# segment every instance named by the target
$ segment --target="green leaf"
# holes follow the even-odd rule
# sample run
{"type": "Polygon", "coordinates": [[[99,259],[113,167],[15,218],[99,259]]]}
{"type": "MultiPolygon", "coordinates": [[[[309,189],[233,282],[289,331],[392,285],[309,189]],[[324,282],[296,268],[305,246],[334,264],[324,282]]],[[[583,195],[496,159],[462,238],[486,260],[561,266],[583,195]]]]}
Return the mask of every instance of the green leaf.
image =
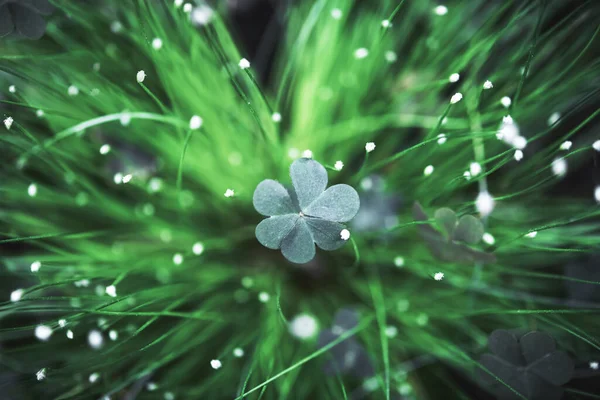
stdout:
{"type": "Polygon", "coordinates": [[[278,182],[273,180],[268,179],[262,181],[255,190],[253,197],[253,204],[256,210],[262,215],[271,216],[296,213],[300,210],[296,210],[293,206],[292,200],[287,190],[278,182]]]}
{"type": "Polygon", "coordinates": [[[305,214],[309,216],[316,217],[332,221],[341,222],[346,222],[352,219],[356,214],[360,207],[360,202],[358,194],[355,189],[348,185],[343,184],[339,184],[330,187],[324,192],[306,208],[303,208],[305,214]]]}
{"type": "Polygon", "coordinates": [[[282,254],[291,262],[301,264],[309,262],[314,258],[316,250],[315,249],[314,239],[308,226],[303,218],[299,218],[291,232],[282,240],[281,245],[282,254]]]}
{"type": "Polygon", "coordinates": [[[328,251],[337,250],[343,246],[348,242],[340,238],[340,233],[346,226],[336,222],[315,218],[306,217],[305,220],[311,230],[314,241],[321,249],[328,251]]]}
{"type": "Polygon", "coordinates": [[[547,333],[533,331],[526,334],[521,337],[520,342],[522,354],[523,354],[527,363],[528,364],[532,363],[552,352],[556,350],[555,340],[547,333]]]}
{"type": "Polygon", "coordinates": [[[298,214],[287,214],[289,215],[273,216],[265,219],[258,224],[255,230],[255,234],[259,242],[264,246],[271,249],[278,249],[282,246],[282,241],[287,237],[294,228],[299,218],[300,218],[298,214]]]}
{"type": "Polygon", "coordinates": [[[293,162],[290,168],[290,174],[295,191],[297,195],[300,207],[303,211],[307,207],[324,192],[328,182],[328,178],[326,170],[320,163],[308,158],[302,158],[293,162]]]}
{"type": "Polygon", "coordinates": [[[475,244],[480,241],[484,233],[484,229],[483,225],[480,220],[473,216],[469,215],[465,215],[459,219],[458,224],[454,230],[453,239],[471,244],[475,244]]]}
{"type": "Polygon", "coordinates": [[[439,208],[435,213],[435,219],[439,227],[446,233],[447,237],[451,237],[456,227],[458,220],[454,211],[449,208],[439,208]]]}

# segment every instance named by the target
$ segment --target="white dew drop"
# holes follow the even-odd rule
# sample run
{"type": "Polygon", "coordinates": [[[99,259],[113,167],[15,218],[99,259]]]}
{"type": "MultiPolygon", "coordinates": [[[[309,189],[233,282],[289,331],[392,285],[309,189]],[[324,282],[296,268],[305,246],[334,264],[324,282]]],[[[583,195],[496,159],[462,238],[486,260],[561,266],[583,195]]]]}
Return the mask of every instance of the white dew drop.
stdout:
{"type": "Polygon", "coordinates": [[[437,137],[437,142],[440,146],[441,145],[447,142],[447,138],[445,134],[439,134],[437,137]]]}
{"type": "Polygon", "coordinates": [[[572,146],[572,142],[570,141],[564,141],[560,146],[560,150],[562,150],[566,151],[570,150],[572,146]]]}
{"type": "Polygon", "coordinates": [[[12,126],[14,121],[12,117],[9,116],[3,120],[3,122],[7,130],[10,130],[12,126]]]}
{"type": "Polygon", "coordinates": [[[88,287],[90,283],[91,282],[87,279],[84,279],[74,282],[74,285],[77,287],[88,287]]]}
{"type": "Polygon", "coordinates": [[[554,175],[560,178],[564,177],[566,175],[567,171],[567,163],[565,159],[561,157],[554,159],[551,165],[551,168],[554,175]]]}
{"type": "Polygon", "coordinates": [[[335,170],[340,171],[343,169],[344,165],[344,163],[340,160],[339,160],[335,162],[334,167],[335,170]]]}
{"type": "Polygon", "coordinates": [[[471,175],[469,171],[465,171],[463,174],[463,176],[466,180],[470,180],[471,179],[471,175]]]}
{"type": "Polygon", "coordinates": [[[245,276],[241,279],[241,283],[243,287],[248,289],[254,286],[254,279],[251,277],[249,276],[245,276]]]}
{"type": "Polygon", "coordinates": [[[186,13],[191,13],[193,9],[193,5],[190,3],[185,3],[183,7],[183,11],[186,13]]]}
{"type": "Polygon", "coordinates": [[[210,363],[212,368],[216,370],[220,369],[222,366],[222,365],[221,361],[217,359],[212,359],[210,363]]]}
{"type": "Polygon", "coordinates": [[[209,24],[212,20],[214,16],[214,10],[206,4],[201,4],[193,9],[191,16],[192,23],[197,26],[205,26],[209,24]]]}
{"type": "Polygon", "coordinates": [[[385,60],[389,63],[395,63],[397,60],[397,54],[393,51],[386,51],[384,55],[385,60]]]}
{"type": "Polygon", "coordinates": [[[589,365],[590,369],[594,370],[598,370],[600,365],[599,366],[599,362],[595,361],[591,361],[590,363],[589,361],[589,365]]]}
{"type": "Polygon", "coordinates": [[[428,324],[428,319],[429,321],[428,315],[424,313],[420,313],[416,318],[415,322],[420,326],[424,326],[428,324]]]}
{"type": "Polygon", "coordinates": [[[359,48],[354,51],[354,57],[357,59],[362,59],[366,58],[369,54],[369,53],[368,49],[364,48],[359,48]]]}
{"type": "Polygon", "coordinates": [[[180,8],[183,4],[184,0],[174,0],[174,4],[175,8],[180,8]]]}
{"type": "Polygon", "coordinates": [[[425,167],[423,174],[427,177],[431,175],[434,171],[434,169],[433,165],[429,165],[425,167]]]}
{"type": "Polygon", "coordinates": [[[163,183],[162,179],[157,177],[154,177],[149,180],[148,187],[149,192],[154,193],[158,192],[162,189],[163,185],[163,183]]]}
{"type": "Polygon", "coordinates": [[[454,73],[449,76],[449,82],[453,83],[458,82],[460,78],[460,74],[458,73],[454,73]]]}
{"type": "Polygon", "coordinates": [[[154,391],[158,389],[158,385],[154,382],[148,382],[146,385],[146,389],[149,391],[154,391]]]}
{"type": "Polygon", "coordinates": [[[476,208],[479,213],[484,217],[485,217],[491,214],[495,207],[495,202],[493,198],[488,191],[481,191],[477,197],[475,203],[476,208]]]}
{"type": "Polygon", "coordinates": [[[527,139],[523,136],[517,136],[513,141],[513,145],[516,149],[523,150],[527,145],[527,139]]]}
{"type": "Polygon", "coordinates": [[[109,153],[111,149],[111,146],[109,144],[105,144],[101,146],[99,150],[100,154],[105,155],[109,153]]]}
{"type": "Polygon", "coordinates": [[[388,326],[386,326],[385,331],[384,330],[386,336],[389,338],[393,338],[397,336],[398,332],[398,330],[396,326],[390,325],[388,326]]]}
{"type": "Polygon", "coordinates": [[[477,162],[472,162],[471,164],[470,162],[469,170],[472,177],[479,175],[482,171],[482,169],[481,165],[477,162]]]}
{"type": "Polygon", "coordinates": [[[58,324],[60,328],[64,328],[67,324],[67,323],[66,319],[59,319],[58,324]]]}
{"type": "Polygon", "coordinates": [[[200,129],[203,123],[203,122],[202,118],[196,115],[195,115],[193,116],[192,116],[189,122],[189,127],[191,130],[195,130],[200,129]]]}
{"type": "Polygon", "coordinates": [[[450,104],[455,104],[462,100],[463,96],[461,93],[455,93],[451,98],[450,102],[452,103],[450,104]]]}
{"type": "Polygon", "coordinates": [[[318,330],[318,324],[316,320],[312,315],[306,314],[301,314],[294,317],[292,321],[289,324],[289,332],[295,337],[299,339],[304,340],[309,339],[315,336],[318,330]]]}
{"type": "Polygon", "coordinates": [[[110,285],[105,288],[105,293],[111,297],[117,297],[116,285],[110,285]]]}
{"type": "Polygon", "coordinates": [[[127,111],[123,111],[119,119],[122,126],[126,127],[129,126],[129,125],[131,121],[131,114],[128,112],[127,111]]]}
{"type": "Polygon", "coordinates": [[[146,74],[144,70],[141,70],[137,72],[136,77],[137,82],[140,83],[144,82],[145,78],[146,78],[146,74]]]}
{"type": "Polygon", "coordinates": [[[88,379],[90,383],[95,383],[100,377],[101,376],[97,373],[94,373],[90,374],[88,379]]]}
{"type": "Polygon", "coordinates": [[[36,374],[36,379],[39,381],[41,381],[45,379],[46,377],[46,368],[41,368],[36,374]]]}
{"type": "Polygon", "coordinates": [[[494,236],[487,232],[485,232],[482,237],[483,242],[489,245],[494,245],[495,241],[495,240],[494,236]]]}
{"type": "Polygon", "coordinates": [[[14,85],[10,85],[8,89],[10,93],[14,94],[15,92],[16,94],[16,86],[14,85]]]}
{"type": "Polygon", "coordinates": [[[27,191],[29,196],[31,197],[35,197],[37,194],[37,185],[33,183],[32,183],[28,186],[28,190],[27,191]]]}
{"type": "Polygon", "coordinates": [[[600,203],[600,186],[597,186],[594,191],[594,197],[596,201],[596,202],[600,203]]]}
{"type": "Polygon", "coordinates": [[[175,400],[175,396],[174,393],[170,392],[165,392],[164,395],[164,400],[175,400]]]}
{"type": "Polygon", "coordinates": [[[366,191],[371,190],[373,187],[373,180],[370,178],[372,177],[366,177],[362,179],[360,183],[361,189],[365,190],[366,191]]]}
{"type": "Polygon", "coordinates": [[[244,355],[245,354],[243,349],[238,347],[234,349],[233,352],[234,357],[239,358],[243,357],[244,355]]]}
{"type": "Polygon", "coordinates": [[[230,198],[234,196],[235,194],[234,190],[229,188],[227,189],[226,190],[224,194],[225,197],[230,198]]]}
{"type": "Polygon", "coordinates": [[[538,232],[536,231],[532,231],[528,233],[527,232],[526,237],[531,238],[535,238],[537,236],[538,232]]]}
{"type": "Polygon", "coordinates": [[[272,121],[276,123],[277,123],[281,122],[282,118],[281,114],[278,112],[274,112],[272,115],[272,121]]]}
{"type": "Polygon", "coordinates": [[[163,47],[163,43],[162,39],[158,38],[154,38],[152,41],[152,46],[154,50],[159,50],[163,47]]]}
{"type": "Polygon", "coordinates": [[[367,153],[369,153],[373,151],[376,147],[376,146],[374,142],[367,142],[365,146],[365,149],[367,153]]]}
{"type": "Polygon", "coordinates": [[[448,9],[446,6],[442,5],[439,5],[434,8],[434,13],[439,16],[443,16],[447,14],[448,13],[448,9]]]}
{"type": "Polygon", "coordinates": [[[288,149],[288,157],[291,159],[296,159],[300,157],[300,151],[296,148],[292,148],[288,149]]]}
{"type": "Polygon", "coordinates": [[[109,336],[110,340],[115,341],[118,339],[118,332],[115,330],[110,330],[109,332],[109,336]]]}
{"type": "Polygon", "coordinates": [[[401,268],[405,265],[405,261],[404,257],[400,256],[396,256],[394,259],[394,265],[399,268],[401,268]]]}
{"type": "Polygon", "coordinates": [[[67,338],[71,340],[72,338],[73,340],[74,335],[72,330],[68,330],[66,333],[67,338]]]}
{"type": "Polygon", "coordinates": [[[483,85],[483,89],[486,90],[492,89],[493,87],[493,85],[491,81],[487,80],[486,80],[483,85]]]}
{"type": "Polygon", "coordinates": [[[437,281],[441,281],[444,277],[444,273],[442,272],[436,272],[434,275],[434,279],[437,281]]]}
{"type": "Polygon", "coordinates": [[[340,233],[340,235],[341,239],[345,241],[349,240],[350,236],[350,231],[347,229],[343,229],[340,233]]]}
{"type": "Polygon", "coordinates": [[[13,291],[12,290],[10,297],[10,301],[13,302],[18,302],[22,297],[24,293],[24,289],[17,289],[13,291]]]}
{"type": "Polygon", "coordinates": [[[309,149],[303,151],[302,156],[304,158],[313,158],[313,152],[309,149]]]}
{"type": "Polygon", "coordinates": [[[559,120],[561,116],[559,112],[553,112],[549,117],[547,122],[549,126],[551,126],[557,123],[559,120]]]}
{"type": "Polygon", "coordinates": [[[96,285],[95,290],[96,295],[99,296],[103,296],[105,293],[105,287],[102,285],[96,285]]]}
{"type": "Polygon", "coordinates": [[[231,152],[228,157],[228,161],[231,165],[236,166],[237,166],[241,165],[242,161],[242,155],[238,152],[231,152]]]}
{"type": "Polygon", "coordinates": [[[101,349],[104,343],[104,339],[102,333],[98,330],[93,330],[89,332],[88,337],[88,343],[91,348],[95,350],[101,349]]]}
{"type": "Polygon", "coordinates": [[[522,151],[517,149],[514,154],[514,158],[517,162],[522,160],[522,159],[524,155],[522,151]]]}
{"type": "Polygon", "coordinates": [[[390,21],[386,19],[387,20],[382,20],[381,24],[382,28],[387,29],[391,27],[392,25],[390,21]]]}
{"type": "Polygon", "coordinates": [[[246,69],[250,68],[250,63],[246,58],[242,58],[239,62],[239,66],[242,70],[246,70],[246,69]]]}
{"type": "Polygon", "coordinates": [[[506,108],[510,107],[510,106],[512,103],[511,97],[505,96],[501,98],[501,104],[506,108]]]}
{"type": "Polygon", "coordinates": [[[110,26],[111,32],[116,33],[118,33],[122,31],[123,27],[122,23],[119,21],[113,21],[110,26]]]}
{"type": "Polygon", "coordinates": [[[35,261],[30,265],[30,269],[32,273],[36,273],[40,270],[41,266],[41,262],[39,261],[35,261]]]}
{"type": "Polygon", "coordinates": [[[592,148],[597,151],[600,152],[600,140],[595,141],[592,145],[592,148]]]}
{"type": "Polygon", "coordinates": [[[336,8],[332,9],[330,14],[332,18],[336,20],[340,20],[341,19],[343,14],[341,10],[339,8],[336,8]]]}
{"type": "Polygon", "coordinates": [[[258,297],[260,302],[265,303],[269,301],[270,300],[270,296],[267,292],[261,291],[263,292],[260,292],[258,297]]]}
{"type": "Polygon", "coordinates": [[[35,329],[35,335],[38,340],[43,341],[47,341],[49,340],[53,333],[52,328],[46,325],[38,325],[35,329]]]}
{"type": "Polygon", "coordinates": [[[122,183],[129,183],[133,177],[133,175],[131,174],[127,174],[122,177],[122,183]]]}
{"type": "Polygon", "coordinates": [[[179,253],[175,253],[173,257],[173,263],[176,265],[181,265],[183,262],[184,258],[182,254],[179,253]]]}
{"type": "Polygon", "coordinates": [[[73,85],[70,85],[68,89],[68,95],[74,97],[72,96],[77,96],[79,93],[79,89],[77,86],[73,85]]]}
{"type": "Polygon", "coordinates": [[[197,255],[201,255],[204,251],[204,246],[202,242],[197,242],[193,244],[192,250],[193,254],[197,255]]]}
{"type": "Polygon", "coordinates": [[[45,113],[43,110],[39,109],[37,110],[36,111],[36,115],[39,119],[40,118],[44,117],[45,113]]]}

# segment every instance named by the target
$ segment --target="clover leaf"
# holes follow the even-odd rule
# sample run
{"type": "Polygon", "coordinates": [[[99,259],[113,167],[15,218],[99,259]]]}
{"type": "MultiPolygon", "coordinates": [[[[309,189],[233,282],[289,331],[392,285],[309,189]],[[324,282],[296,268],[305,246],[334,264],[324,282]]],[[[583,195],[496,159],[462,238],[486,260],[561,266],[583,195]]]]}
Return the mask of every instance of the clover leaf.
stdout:
{"type": "MultiPolygon", "coordinates": [[[[328,352],[330,357],[324,366],[324,372],[329,375],[334,375],[338,373],[347,373],[359,378],[366,378],[374,375],[374,369],[367,352],[363,346],[359,343],[355,337],[350,337],[332,347],[328,352]]],[[[348,308],[343,308],[337,312],[331,329],[326,329],[321,331],[318,338],[318,346],[321,348],[336,340],[344,333],[358,326],[359,316],[355,310],[348,308]]]]}
{"type": "Polygon", "coordinates": [[[488,345],[491,352],[482,356],[480,362],[489,372],[482,369],[478,371],[482,382],[496,395],[498,399],[507,400],[526,398],[530,400],[557,400],[562,398],[563,390],[560,386],[564,385],[572,378],[574,370],[574,364],[571,358],[565,352],[557,350],[554,339],[546,333],[534,331],[522,335],[506,330],[496,330],[489,336],[488,345]],[[511,388],[520,393],[522,396],[517,395],[511,388]]]}
{"type": "Polygon", "coordinates": [[[269,249],[280,249],[285,258],[292,262],[301,264],[311,261],[315,255],[315,242],[321,249],[329,251],[338,249],[346,243],[340,234],[345,227],[343,223],[351,220],[359,210],[360,202],[356,190],[350,186],[343,184],[334,185],[326,189],[328,181],[327,172],[321,164],[309,158],[302,158],[293,162],[290,168],[290,172],[293,188],[287,189],[278,182],[270,179],[264,180],[255,189],[253,200],[254,207],[261,214],[269,217],[260,222],[256,227],[255,234],[260,243],[269,249]]]}
{"type": "Polygon", "coordinates": [[[12,34],[17,37],[24,37],[30,39],[38,39],[42,37],[46,29],[46,21],[41,17],[51,14],[54,8],[48,0],[0,0],[0,37],[4,37],[12,34]]]}
{"type": "MultiPolygon", "coordinates": [[[[437,258],[443,261],[463,263],[471,263],[475,262],[488,263],[495,262],[496,258],[493,254],[473,249],[464,244],[475,244],[479,242],[483,236],[484,230],[482,223],[477,218],[470,215],[461,216],[460,220],[450,208],[439,208],[435,214],[435,219],[436,223],[442,230],[444,234],[439,231],[429,224],[419,224],[417,229],[433,255],[437,258]]],[[[420,204],[417,201],[413,206],[413,216],[416,221],[426,222],[430,220],[420,204]]]]}

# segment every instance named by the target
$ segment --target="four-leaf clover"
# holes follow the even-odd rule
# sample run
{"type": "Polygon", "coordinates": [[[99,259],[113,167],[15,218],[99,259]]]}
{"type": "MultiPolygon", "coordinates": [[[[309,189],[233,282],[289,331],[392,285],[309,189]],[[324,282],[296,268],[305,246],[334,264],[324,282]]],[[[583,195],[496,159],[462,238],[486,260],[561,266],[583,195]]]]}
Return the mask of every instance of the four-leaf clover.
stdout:
{"type": "Polygon", "coordinates": [[[479,370],[481,381],[501,400],[516,400],[524,398],[531,400],[559,400],[562,396],[564,390],[560,387],[571,379],[574,371],[574,363],[565,352],[557,350],[554,339],[548,334],[535,331],[520,335],[507,330],[495,330],[489,337],[488,346],[492,354],[484,354],[479,361],[489,372],[479,370]],[[515,391],[521,395],[517,395],[515,391]]]}
{"type": "Polygon", "coordinates": [[[42,37],[46,29],[46,21],[41,17],[50,15],[55,10],[48,0],[0,0],[0,37],[4,37],[12,34],[30,39],[38,39],[42,37]]]}
{"type": "MultiPolygon", "coordinates": [[[[477,244],[481,239],[484,232],[482,223],[476,218],[470,215],[466,215],[458,219],[453,211],[447,207],[436,210],[435,217],[436,224],[443,230],[444,234],[439,231],[429,224],[419,224],[418,227],[419,232],[434,256],[443,261],[463,263],[471,263],[476,262],[487,263],[494,262],[496,259],[493,254],[480,251],[470,248],[465,244],[477,244]]],[[[416,221],[427,221],[430,220],[420,204],[416,202],[413,207],[413,216],[416,221]]]]}
{"type": "Polygon", "coordinates": [[[326,170],[320,163],[308,158],[302,158],[293,162],[289,170],[293,186],[289,191],[278,182],[270,179],[262,181],[254,191],[253,202],[255,209],[261,214],[269,217],[260,222],[256,228],[256,237],[261,244],[270,249],[281,249],[283,255],[290,261],[296,263],[307,263],[315,257],[315,243],[323,250],[335,250],[343,246],[347,240],[342,239],[341,231],[346,228],[342,223],[347,222],[353,218],[359,210],[360,202],[356,189],[342,183],[327,188],[328,178],[326,170]]]}

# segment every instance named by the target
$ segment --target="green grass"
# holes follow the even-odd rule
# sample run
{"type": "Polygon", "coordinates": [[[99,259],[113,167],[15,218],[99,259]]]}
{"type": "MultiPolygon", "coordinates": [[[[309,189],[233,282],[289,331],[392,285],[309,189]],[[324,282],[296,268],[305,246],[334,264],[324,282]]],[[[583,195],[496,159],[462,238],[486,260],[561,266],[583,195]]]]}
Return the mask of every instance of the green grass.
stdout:
{"type": "MultiPolygon", "coordinates": [[[[0,113],[15,120],[10,131],[0,127],[0,248],[2,301],[0,305],[0,370],[19,372],[18,382],[8,386],[23,398],[81,399],[122,398],[137,384],[156,382],[157,391],[142,390],[137,398],[162,399],[170,391],[179,399],[343,399],[356,397],[363,382],[345,374],[326,376],[321,369],[333,344],[319,350],[315,338],[303,342],[290,334],[288,324],[298,313],[314,314],[322,330],[330,327],[337,309],[353,305],[362,315],[359,326],[338,339],[355,335],[368,352],[377,372],[368,398],[393,399],[402,390],[414,399],[468,398],[449,371],[471,380],[493,329],[527,328],[547,331],[580,363],[600,357],[600,322],[597,306],[571,308],[565,298],[563,265],[599,250],[600,210],[594,198],[591,170],[586,190],[561,191],[572,176],[555,177],[551,165],[555,157],[564,157],[570,171],[585,172],[598,155],[591,146],[598,136],[600,82],[598,78],[598,4],[590,0],[564,14],[560,7],[569,2],[519,1],[448,1],[448,15],[435,15],[436,1],[379,1],[323,0],[300,2],[285,11],[285,34],[278,43],[275,71],[267,82],[259,82],[253,60],[238,46],[225,12],[217,13],[210,24],[198,30],[171,1],[106,1],[101,13],[77,2],[55,1],[61,10],[52,17],[45,38],[38,42],[1,42],[0,71],[6,72],[2,86],[15,85],[18,93],[6,95],[0,113]],[[351,184],[360,191],[362,179],[374,174],[385,178],[387,194],[402,198],[397,224],[368,232],[352,230],[352,243],[332,253],[319,252],[312,263],[298,267],[257,242],[253,230],[262,217],[251,206],[255,186],[267,177],[289,183],[290,155],[307,149],[328,169],[330,182],[351,184]],[[485,189],[496,199],[495,210],[483,220],[496,244],[478,246],[498,257],[491,265],[464,265],[439,261],[429,253],[411,213],[412,202],[419,201],[431,216],[440,206],[476,216],[475,199],[485,189]],[[514,149],[495,137],[504,115],[510,114],[528,141],[521,162],[513,159],[514,149]],[[34,341],[33,329],[42,322],[55,330],[49,342],[34,341]],[[91,329],[104,331],[104,347],[94,351],[86,342],[91,329]],[[476,161],[483,171],[469,180],[462,174],[476,161]],[[9,302],[11,292],[20,287],[27,289],[20,302],[9,302]],[[114,184],[114,173],[132,174],[129,183],[114,184]],[[188,129],[193,114],[203,118],[200,130],[188,129]],[[124,25],[120,33],[110,32],[115,17],[124,25]],[[39,383],[34,373],[46,367],[48,377],[39,383]],[[115,299],[103,293],[109,284],[117,287],[115,299]],[[240,58],[249,58],[251,69],[239,69],[240,58]],[[574,142],[569,152],[558,149],[566,139],[574,142]],[[149,159],[132,161],[132,148],[149,159]],[[37,259],[43,264],[36,274],[28,268],[37,259]],[[500,104],[504,95],[513,98],[508,110],[500,104]],[[201,256],[191,250],[198,241],[205,247],[201,256]],[[150,44],[156,36],[164,42],[159,51],[150,44]],[[354,57],[358,48],[369,49],[364,59],[354,57]],[[396,337],[386,336],[388,325],[399,329],[396,337]],[[135,78],[140,69],[148,75],[141,85],[135,78]],[[459,91],[464,99],[452,105],[449,99],[459,91]],[[339,172],[330,167],[339,159],[346,165],[339,172]],[[554,111],[561,114],[557,123],[546,123],[554,111]],[[67,94],[71,84],[80,88],[77,97],[67,94]],[[340,20],[330,16],[334,7],[343,11],[340,20]],[[376,150],[365,153],[366,142],[376,142],[376,150]],[[98,151],[105,142],[112,146],[108,155],[98,151]],[[405,259],[403,268],[393,265],[397,255],[405,259]],[[223,362],[219,370],[210,368],[213,358],[223,362]],[[38,187],[35,197],[27,194],[32,182],[38,187]],[[436,271],[446,274],[442,282],[432,279],[436,271]],[[458,72],[461,79],[452,84],[447,77],[458,72]],[[258,301],[261,291],[271,295],[267,302],[258,301]],[[101,374],[94,384],[87,379],[92,372],[101,374]],[[242,358],[232,356],[237,347],[245,350],[242,358]],[[107,337],[112,329],[119,333],[116,342],[107,337]],[[390,29],[381,28],[384,18],[393,22],[390,29]],[[272,121],[274,111],[283,115],[280,123],[272,121]],[[180,265],[173,262],[175,253],[184,256],[180,265]],[[422,172],[429,164],[435,168],[430,176],[422,172]],[[224,197],[227,188],[235,190],[235,197],[224,197]],[[87,278],[88,288],[74,285],[87,278]],[[488,79],[494,88],[482,89],[488,79]]],[[[571,398],[595,398],[574,387],[571,398]]],[[[591,286],[600,282],[571,279],[591,286]]]]}

